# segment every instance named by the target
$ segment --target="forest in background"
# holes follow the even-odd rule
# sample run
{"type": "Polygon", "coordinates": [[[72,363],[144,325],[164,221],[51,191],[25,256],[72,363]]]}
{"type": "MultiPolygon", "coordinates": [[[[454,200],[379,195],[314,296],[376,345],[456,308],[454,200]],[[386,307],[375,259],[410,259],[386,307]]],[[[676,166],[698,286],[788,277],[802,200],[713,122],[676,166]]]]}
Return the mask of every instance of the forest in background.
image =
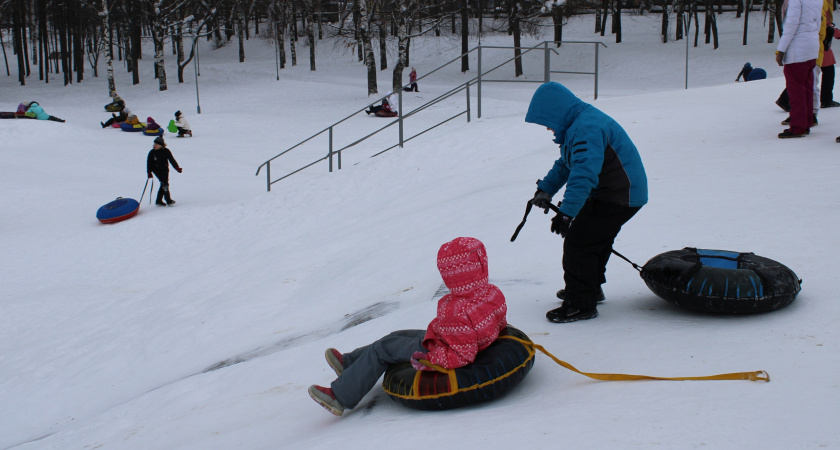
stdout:
{"type": "Polygon", "coordinates": [[[239,63],[246,62],[244,41],[253,37],[271,40],[276,44],[279,68],[298,64],[298,44],[308,49],[310,70],[316,71],[317,63],[314,49],[318,40],[331,40],[352,49],[366,68],[369,94],[378,93],[376,71],[389,69],[388,46],[396,48],[391,90],[402,87],[403,70],[410,65],[409,40],[426,33],[451,36],[461,41],[461,72],[469,71],[468,48],[469,37],[489,32],[504,32],[511,36],[516,77],[521,75],[521,36],[538,34],[543,27],[551,27],[558,46],[563,39],[563,25],[572,15],[591,14],[594,18],[593,33],[615,35],[615,43],[621,43],[621,14],[659,14],[662,18],[661,38],[663,43],[673,40],[692,39],[695,47],[699,44],[701,28],[705,44],[719,45],[715,16],[727,12],[733,12],[744,21],[743,45],[747,45],[747,30],[750,16],[758,15],[768,26],[767,43],[782,33],[781,12],[783,0],[697,0],[570,0],[564,1],[508,0],[111,0],[0,0],[0,29],[6,73],[11,76],[7,45],[16,61],[18,80],[23,86],[38,73],[38,80],[48,83],[59,78],[65,85],[83,82],[87,64],[94,77],[99,77],[100,59],[104,63],[110,91],[115,93],[114,64],[119,61],[132,76],[133,84],[139,84],[143,40],[150,40],[154,50],[154,73],[161,91],[167,90],[167,76],[164,61],[168,54],[177,60],[177,82],[184,83],[184,70],[196,56],[196,44],[203,38],[218,48],[227,45],[238,45],[239,63]]]}

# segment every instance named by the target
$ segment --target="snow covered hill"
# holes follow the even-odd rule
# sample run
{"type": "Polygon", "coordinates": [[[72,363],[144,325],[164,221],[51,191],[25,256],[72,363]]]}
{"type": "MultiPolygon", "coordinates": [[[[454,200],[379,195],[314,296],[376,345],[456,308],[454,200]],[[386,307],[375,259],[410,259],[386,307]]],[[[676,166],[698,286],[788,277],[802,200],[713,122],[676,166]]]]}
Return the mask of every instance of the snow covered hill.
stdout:
{"type": "MultiPolygon", "coordinates": [[[[10,77],[0,78],[0,110],[13,110],[21,100],[38,100],[48,113],[67,119],[67,123],[2,119],[0,257],[3,274],[0,304],[0,449],[426,448],[431,444],[465,448],[840,448],[840,409],[837,277],[840,207],[840,108],[820,111],[820,125],[805,139],[777,140],[785,114],[772,103],[785,84],[757,19],[750,46],[740,46],[741,22],[727,16],[720,18],[722,49],[690,48],[689,90],[684,89],[685,44],[658,44],[658,17],[626,17],[623,44],[605,41],[599,99],[593,101],[591,77],[554,78],[620,121],[639,147],[649,176],[650,202],[620,233],[615,249],[640,264],[659,253],[688,246],[753,252],[786,263],[804,280],[802,293],[791,306],[773,313],[739,317],[700,315],[681,310],[651,294],[630,264],[612,258],[599,318],[571,324],[550,324],[543,315],[558,304],[553,292],[562,286],[562,240],[549,232],[549,217],[533,213],[515,243],[508,242],[530,196],[559,153],[548,131],[523,121],[535,84],[498,84],[485,88],[482,119],[455,121],[376,158],[354,156],[381,149],[364,144],[349,151],[344,169],[329,174],[324,163],[265,189],[265,178],[253,176],[260,163],[369,103],[362,65],[328,44],[319,47],[319,71],[310,74],[308,65],[286,68],[275,81],[273,47],[256,39],[249,41],[247,64],[236,64],[232,49],[202,50],[199,116],[194,78],[160,93],[149,72],[136,87],[120,72],[117,90],[142,120],[149,115],[164,124],[178,108],[186,113],[196,137],[165,136],[184,173],[170,175],[175,208],[149,206],[147,192],[137,217],[109,226],[94,219],[97,208],[119,196],[140,199],[151,138],[100,127],[107,97],[104,77],[68,87],[31,80],[22,88],[10,77]],[[327,346],[348,351],[396,329],[425,327],[436,311],[433,299],[442,282],[434,264],[439,245],[458,236],[475,236],[487,245],[491,279],[508,298],[508,320],[559,357],[583,370],[679,377],[766,369],[773,381],[598,382],[566,370],[540,354],[532,372],[510,395],[485,405],[443,412],[420,412],[401,407],[376,387],[356,410],[336,419],[309,399],[305,388],[334,379],[322,355],[327,346]],[[769,79],[746,84],[733,81],[745,61],[768,71],[769,79]]],[[[411,54],[420,75],[458,54],[457,42],[430,39],[416,42],[411,54]]],[[[474,75],[448,71],[420,83],[420,93],[406,93],[406,108],[414,107],[474,75]]],[[[575,18],[563,32],[568,40],[601,40],[591,32],[591,18],[575,18]]],[[[510,45],[508,36],[483,36],[482,45],[510,45]]],[[[533,60],[525,77],[541,78],[533,60]]],[[[387,86],[391,71],[380,72],[380,88],[387,86]]],[[[359,128],[381,119],[358,117],[359,128]]],[[[325,147],[312,150],[313,159],[326,153],[325,147]]]]}

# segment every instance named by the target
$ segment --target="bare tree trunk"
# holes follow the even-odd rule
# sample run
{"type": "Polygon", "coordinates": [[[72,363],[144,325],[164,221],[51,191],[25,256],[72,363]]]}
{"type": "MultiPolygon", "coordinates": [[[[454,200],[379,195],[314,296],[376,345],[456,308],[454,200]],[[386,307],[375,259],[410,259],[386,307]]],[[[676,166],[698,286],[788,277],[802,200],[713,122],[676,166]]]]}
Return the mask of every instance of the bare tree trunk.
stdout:
{"type": "Polygon", "coordinates": [[[519,2],[511,2],[509,12],[510,10],[510,29],[513,35],[514,45],[514,58],[515,76],[518,77],[524,74],[521,57],[521,29],[520,25],[519,2]]]}
{"type": "Polygon", "coordinates": [[[609,9],[609,0],[601,0],[601,7],[603,11],[601,18],[600,31],[600,35],[603,36],[605,35],[605,31],[606,23],[607,18],[609,9]]]}
{"type": "Polygon", "coordinates": [[[746,46],[748,39],[748,28],[749,16],[751,5],[751,0],[744,0],[745,5],[744,6],[744,21],[743,38],[742,45],[746,46]]]}
{"type": "Polygon", "coordinates": [[[245,32],[243,4],[238,3],[237,10],[237,26],[236,24],[237,32],[238,43],[239,57],[239,62],[244,64],[245,60],[244,37],[245,32]]]}
{"type": "Polygon", "coordinates": [[[387,51],[387,32],[385,24],[384,26],[385,18],[384,14],[380,14],[379,27],[378,25],[379,41],[380,65],[380,70],[385,70],[388,68],[387,51]]]}
{"type": "Polygon", "coordinates": [[[397,36],[398,40],[398,54],[397,61],[394,68],[392,80],[392,88],[393,92],[396,92],[402,88],[402,73],[407,63],[406,55],[407,53],[407,46],[409,41],[408,32],[408,28],[406,24],[407,20],[402,20],[398,28],[397,36]]]}
{"type": "Polygon", "coordinates": [[[371,14],[368,10],[368,0],[359,0],[358,4],[359,10],[359,17],[358,32],[364,56],[364,60],[367,71],[368,89],[368,95],[370,95],[378,93],[378,89],[376,75],[376,65],[372,47],[369,27],[370,27],[372,20],[371,14]]]}
{"type": "Polygon", "coordinates": [[[684,20],[683,15],[683,4],[681,1],[677,1],[675,6],[676,20],[675,40],[683,40],[683,25],[684,27],[683,20],[684,20]]]}
{"type": "Polygon", "coordinates": [[[310,3],[309,13],[309,17],[307,29],[307,36],[309,45],[310,65],[310,71],[316,71],[315,34],[315,19],[314,10],[310,3]]]}
{"type": "Polygon", "coordinates": [[[23,0],[12,0],[13,44],[14,49],[17,56],[18,66],[18,72],[19,82],[21,86],[25,85],[26,74],[25,69],[25,59],[23,50],[24,28],[22,19],[24,4],[23,0]]]}
{"type": "Polygon", "coordinates": [[[113,36],[113,31],[110,22],[110,13],[107,0],[103,0],[102,5],[102,10],[101,15],[103,19],[103,27],[104,37],[106,40],[105,50],[106,74],[108,83],[109,95],[113,95],[116,94],[115,82],[113,64],[113,48],[112,44],[113,36]]]}
{"type": "Polygon", "coordinates": [[[554,34],[554,39],[557,47],[561,46],[562,37],[563,29],[563,5],[554,5],[552,9],[552,16],[554,27],[553,26],[554,34]]]}
{"type": "Polygon", "coordinates": [[[621,11],[622,13],[622,0],[616,0],[616,10],[613,16],[613,32],[616,36],[616,43],[622,43],[621,11]]]}
{"type": "Polygon", "coordinates": [[[668,9],[668,5],[667,0],[663,0],[663,5],[661,27],[661,38],[663,43],[668,43],[668,28],[669,24],[668,9]]]}
{"type": "Polygon", "coordinates": [[[154,63],[157,78],[159,82],[159,91],[165,91],[168,89],[165,68],[165,55],[164,40],[166,29],[166,22],[164,18],[160,16],[160,12],[161,2],[156,2],[153,6],[153,10],[151,15],[152,31],[152,38],[155,56],[154,63]]]}
{"type": "Polygon", "coordinates": [[[462,55],[461,60],[461,72],[464,73],[469,71],[469,65],[468,50],[469,52],[468,42],[469,26],[468,28],[469,18],[468,16],[469,12],[467,0],[460,0],[461,31],[461,51],[462,55]]]}

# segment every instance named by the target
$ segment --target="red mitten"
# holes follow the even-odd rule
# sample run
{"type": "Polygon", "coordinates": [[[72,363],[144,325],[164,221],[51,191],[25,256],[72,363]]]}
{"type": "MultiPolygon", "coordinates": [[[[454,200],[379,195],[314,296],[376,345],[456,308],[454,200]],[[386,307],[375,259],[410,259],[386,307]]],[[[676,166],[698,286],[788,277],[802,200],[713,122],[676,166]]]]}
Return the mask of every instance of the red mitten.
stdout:
{"type": "Polygon", "coordinates": [[[178,173],[182,173],[182,171],[183,169],[179,167],[177,168],[176,169],[178,173]]]}

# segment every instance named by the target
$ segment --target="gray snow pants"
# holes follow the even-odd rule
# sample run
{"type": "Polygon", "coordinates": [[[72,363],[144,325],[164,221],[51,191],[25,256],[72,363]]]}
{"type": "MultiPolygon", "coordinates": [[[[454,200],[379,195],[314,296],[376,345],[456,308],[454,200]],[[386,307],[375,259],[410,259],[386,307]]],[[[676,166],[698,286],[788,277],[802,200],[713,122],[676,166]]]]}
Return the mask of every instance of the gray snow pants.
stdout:
{"type": "Polygon", "coordinates": [[[340,403],[347,408],[354,408],[374,386],[390,364],[409,362],[414,352],[427,352],[422,343],[426,330],[399,330],[391,333],[368,345],[343,354],[344,371],[331,385],[334,394],[340,403]]]}

